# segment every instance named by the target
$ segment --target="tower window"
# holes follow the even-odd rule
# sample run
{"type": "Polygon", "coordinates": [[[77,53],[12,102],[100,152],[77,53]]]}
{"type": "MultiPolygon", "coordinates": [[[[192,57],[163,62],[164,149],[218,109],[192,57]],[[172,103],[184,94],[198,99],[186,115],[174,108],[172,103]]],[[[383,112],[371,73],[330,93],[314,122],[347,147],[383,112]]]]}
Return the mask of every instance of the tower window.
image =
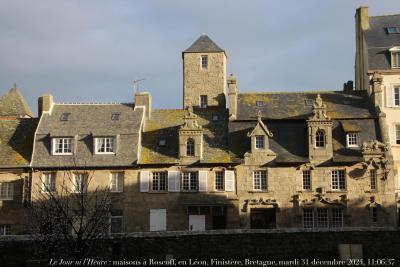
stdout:
{"type": "Polygon", "coordinates": [[[377,171],[375,170],[370,170],[370,186],[371,190],[376,190],[377,188],[377,171]]]}
{"type": "Polygon", "coordinates": [[[315,137],[315,144],[316,148],[320,148],[325,147],[325,135],[324,131],[321,130],[317,130],[315,137]]]}
{"type": "Polygon", "coordinates": [[[208,69],[208,57],[207,55],[203,55],[202,57],[201,55],[201,68],[204,69],[208,69]]]}
{"type": "Polygon", "coordinates": [[[393,52],[391,53],[392,63],[392,68],[400,68],[400,52],[396,51],[398,52],[393,52]]]}
{"type": "Polygon", "coordinates": [[[207,95],[200,95],[200,107],[203,108],[207,108],[208,103],[206,102],[208,102],[207,99],[207,95]]]}
{"type": "Polygon", "coordinates": [[[265,146],[264,141],[264,136],[262,135],[256,135],[255,138],[255,148],[258,149],[264,149],[265,146]]]}
{"type": "Polygon", "coordinates": [[[311,190],[311,172],[310,170],[306,170],[302,172],[302,178],[303,190],[311,190]]]}
{"type": "Polygon", "coordinates": [[[186,146],[186,155],[189,156],[195,156],[195,142],[192,138],[188,139],[186,146]]]}

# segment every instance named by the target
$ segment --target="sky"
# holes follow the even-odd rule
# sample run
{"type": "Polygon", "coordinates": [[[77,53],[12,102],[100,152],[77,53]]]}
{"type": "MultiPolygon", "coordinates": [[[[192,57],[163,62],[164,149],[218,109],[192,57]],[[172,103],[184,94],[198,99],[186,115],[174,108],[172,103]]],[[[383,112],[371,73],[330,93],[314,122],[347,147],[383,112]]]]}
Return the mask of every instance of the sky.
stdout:
{"type": "Polygon", "coordinates": [[[34,1],[0,0],[0,95],[4,94],[16,83],[33,110],[37,110],[37,98],[44,93],[51,93],[57,102],[133,102],[133,80],[146,79],[139,84],[139,90],[152,92],[154,108],[182,108],[182,51],[189,47],[203,32],[228,53],[227,74],[234,73],[237,78],[240,92],[326,90],[341,90],[344,82],[354,79],[355,36],[354,15],[357,7],[367,4],[371,16],[400,13],[400,1],[396,0],[301,0],[238,0],[234,1],[214,0],[191,1],[185,0],[148,0],[144,1],[112,0],[46,0],[34,1]]]}

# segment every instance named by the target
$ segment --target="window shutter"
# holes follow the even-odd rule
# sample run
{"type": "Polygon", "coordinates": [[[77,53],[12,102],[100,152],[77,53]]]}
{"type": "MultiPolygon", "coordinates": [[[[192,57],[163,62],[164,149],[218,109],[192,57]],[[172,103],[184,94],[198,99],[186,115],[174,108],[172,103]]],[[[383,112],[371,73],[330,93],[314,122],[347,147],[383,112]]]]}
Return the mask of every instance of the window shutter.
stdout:
{"type": "Polygon", "coordinates": [[[118,173],[117,176],[118,183],[117,181],[118,189],[118,191],[121,192],[123,191],[124,181],[124,174],[122,173],[118,173]]]}
{"type": "Polygon", "coordinates": [[[225,170],[225,191],[229,192],[233,192],[235,188],[235,175],[234,171],[229,170],[225,170]]]}
{"type": "Polygon", "coordinates": [[[207,171],[199,171],[199,192],[207,192],[208,186],[207,171]]]}
{"type": "Polygon", "coordinates": [[[149,171],[141,171],[140,174],[140,192],[148,192],[149,186],[149,171]]]}
{"type": "Polygon", "coordinates": [[[180,175],[179,171],[168,171],[168,191],[171,192],[180,192],[180,175]]]}
{"type": "Polygon", "coordinates": [[[394,88],[390,86],[385,86],[386,88],[385,92],[386,94],[386,106],[389,107],[393,107],[394,105],[393,106],[394,98],[394,88]]]}
{"type": "Polygon", "coordinates": [[[14,199],[14,183],[9,183],[9,197],[10,199],[14,199]]]}

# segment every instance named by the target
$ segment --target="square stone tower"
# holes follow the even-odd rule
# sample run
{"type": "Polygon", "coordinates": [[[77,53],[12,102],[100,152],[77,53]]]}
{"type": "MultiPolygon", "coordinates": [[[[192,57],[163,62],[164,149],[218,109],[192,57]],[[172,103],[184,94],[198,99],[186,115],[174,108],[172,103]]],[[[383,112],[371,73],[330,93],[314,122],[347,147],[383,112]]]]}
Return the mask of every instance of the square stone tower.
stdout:
{"type": "Polygon", "coordinates": [[[226,86],[227,82],[226,77],[226,59],[227,59],[225,51],[217,45],[206,35],[201,35],[191,46],[182,53],[183,63],[183,91],[184,89],[183,104],[184,108],[188,107],[188,106],[205,108],[209,106],[215,106],[226,107],[226,86]]]}

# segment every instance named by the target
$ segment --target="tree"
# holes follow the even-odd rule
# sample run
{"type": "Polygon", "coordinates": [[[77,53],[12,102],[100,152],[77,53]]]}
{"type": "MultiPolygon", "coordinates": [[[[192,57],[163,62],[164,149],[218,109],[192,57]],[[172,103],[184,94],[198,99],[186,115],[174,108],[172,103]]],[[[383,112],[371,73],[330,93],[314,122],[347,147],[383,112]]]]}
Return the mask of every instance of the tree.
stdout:
{"type": "Polygon", "coordinates": [[[102,187],[93,185],[94,171],[64,170],[62,173],[62,179],[56,183],[54,178],[48,176],[53,174],[45,174],[39,183],[36,184],[32,200],[29,211],[30,232],[34,240],[40,242],[37,246],[37,254],[41,257],[66,257],[78,260],[89,254],[95,243],[105,238],[108,234],[110,225],[109,220],[111,208],[111,203],[110,190],[108,186],[102,187]]]}

